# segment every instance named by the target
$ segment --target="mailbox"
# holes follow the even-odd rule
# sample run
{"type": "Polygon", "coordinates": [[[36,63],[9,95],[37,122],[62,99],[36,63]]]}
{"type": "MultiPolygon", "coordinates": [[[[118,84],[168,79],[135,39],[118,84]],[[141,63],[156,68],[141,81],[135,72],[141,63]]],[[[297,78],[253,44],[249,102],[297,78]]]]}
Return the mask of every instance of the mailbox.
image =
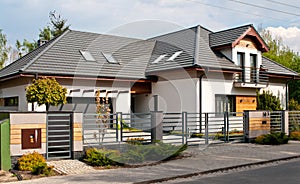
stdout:
{"type": "Polygon", "coordinates": [[[41,148],[41,129],[24,129],[20,130],[22,131],[22,149],[36,149],[41,148]]]}

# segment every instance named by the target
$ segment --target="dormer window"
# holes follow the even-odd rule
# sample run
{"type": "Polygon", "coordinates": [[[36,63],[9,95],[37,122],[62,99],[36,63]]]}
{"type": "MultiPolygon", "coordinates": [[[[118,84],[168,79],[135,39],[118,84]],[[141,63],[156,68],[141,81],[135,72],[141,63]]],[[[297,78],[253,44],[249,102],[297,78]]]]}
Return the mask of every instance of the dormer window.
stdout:
{"type": "Polygon", "coordinates": [[[85,51],[79,50],[79,51],[83,57],[86,61],[96,61],[89,51],[85,51]]]}

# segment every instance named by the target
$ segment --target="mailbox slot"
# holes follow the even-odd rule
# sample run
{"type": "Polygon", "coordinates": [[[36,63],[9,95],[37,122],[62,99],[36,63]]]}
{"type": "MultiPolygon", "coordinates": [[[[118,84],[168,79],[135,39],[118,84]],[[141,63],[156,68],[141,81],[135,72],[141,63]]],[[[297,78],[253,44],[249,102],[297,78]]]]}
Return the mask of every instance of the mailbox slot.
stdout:
{"type": "Polygon", "coordinates": [[[22,149],[34,149],[41,148],[41,129],[22,129],[22,149]]]}

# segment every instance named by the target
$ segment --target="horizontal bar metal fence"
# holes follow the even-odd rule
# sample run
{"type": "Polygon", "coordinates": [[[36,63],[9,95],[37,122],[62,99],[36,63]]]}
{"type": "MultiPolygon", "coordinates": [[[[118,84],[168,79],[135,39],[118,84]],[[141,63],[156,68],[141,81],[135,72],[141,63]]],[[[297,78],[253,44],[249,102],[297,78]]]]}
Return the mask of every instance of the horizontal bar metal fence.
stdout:
{"type": "Polygon", "coordinates": [[[121,131],[120,115],[118,114],[110,114],[107,119],[101,119],[98,114],[84,114],[83,117],[83,145],[87,146],[95,146],[99,145],[115,143],[120,141],[120,137],[119,135],[121,131]]]}
{"type": "Polygon", "coordinates": [[[203,115],[199,113],[187,113],[187,130],[188,136],[187,141],[188,145],[193,145],[204,144],[205,142],[203,137],[204,129],[205,119],[203,115]]]}
{"type": "Polygon", "coordinates": [[[226,141],[226,124],[227,120],[225,115],[223,114],[225,113],[205,113],[205,144],[215,143],[222,142],[226,141]]]}
{"type": "Polygon", "coordinates": [[[271,123],[270,121],[271,127],[271,133],[277,133],[282,132],[282,124],[283,118],[282,120],[283,115],[283,111],[274,111],[270,112],[270,119],[271,123]]]}
{"type": "Polygon", "coordinates": [[[289,132],[300,131],[300,111],[289,111],[289,132]]]}
{"type": "Polygon", "coordinates": [[[163,142],[165,143],[180,144],[184,143],[184,139],[187,135],[186,136],[187,132],[184,130],[183,119],[183,113],[164,113],[163,116],[163,142]]]}
{"type": "Polygon", "coordinates": [[[226,131],[227,137],[227,141],[244,141],[244,113],[242,112],[229,112],[228,115],[227,129],[226,131]]]}
{"type": "Polygon", "coordinates": [[[121,130],[121,141],[125,142],[130,141],[136,141],[142,143],[150,143],[151,141],[151,113],[135,113],[133,114],[122,114],[121,119],[122,123],[121,130]]]}

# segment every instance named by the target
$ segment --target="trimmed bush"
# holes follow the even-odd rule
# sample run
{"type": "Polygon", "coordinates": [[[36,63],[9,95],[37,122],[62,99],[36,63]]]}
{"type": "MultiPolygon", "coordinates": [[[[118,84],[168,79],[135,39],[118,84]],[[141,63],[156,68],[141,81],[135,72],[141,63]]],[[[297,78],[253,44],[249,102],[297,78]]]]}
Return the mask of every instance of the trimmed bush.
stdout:
{"type": "Polygon", "coordinates": [[[35,151],[34,152],[26,154],[25,153],[22,157],[18,159],[17,166],[18,170],[25,171],[30,171],[34,174],[39,175],[44,175],[48,176],[52,174],[53,174],[53,167],[51,166],[52,167],[47,166],[46,160],[42,155],[35,151]]]}
{"type": "Polygon", "coordinates": [[[88,164],[94,166],[109,166],[113,165],[136,164],[141,164],[146,161],[158,161],[167,160],[173,158],[177,156],[187,148],[187,145],[176,146],[169,144],[165,144],[161,142],[155,143],[157,144],[144,145],[128,144],[128,148],[125,152],[121,153],[119,151],[115,150],[98,149],[94,148],[88,149],[83,159],[82,160],[88,164]]]}
{"type": "Polygon", "coordinates": [[[258,144],[269,145],[274,145],[287,144],[289,139],[289,137],[284,133],[274,133],[270,134],[267,134],[259,136],[253,141],[258,144]]]}
{"type": "Polygon", "coordinates": [[[116,160],[118,158],[120,153],[116,150],[109,150],[103,149],[89,148],[91,149],[87,149],[84,156],[83,161],[92,166],[103,166],[118,165],[118,163],[113,160],[116,160]]]}
{"type": "Polygon", "coordinates": [[[300,131],[296,131],[298,132],[291,132],[290,135],[290,140],[299,140],[300,142],[300,131]]]}

